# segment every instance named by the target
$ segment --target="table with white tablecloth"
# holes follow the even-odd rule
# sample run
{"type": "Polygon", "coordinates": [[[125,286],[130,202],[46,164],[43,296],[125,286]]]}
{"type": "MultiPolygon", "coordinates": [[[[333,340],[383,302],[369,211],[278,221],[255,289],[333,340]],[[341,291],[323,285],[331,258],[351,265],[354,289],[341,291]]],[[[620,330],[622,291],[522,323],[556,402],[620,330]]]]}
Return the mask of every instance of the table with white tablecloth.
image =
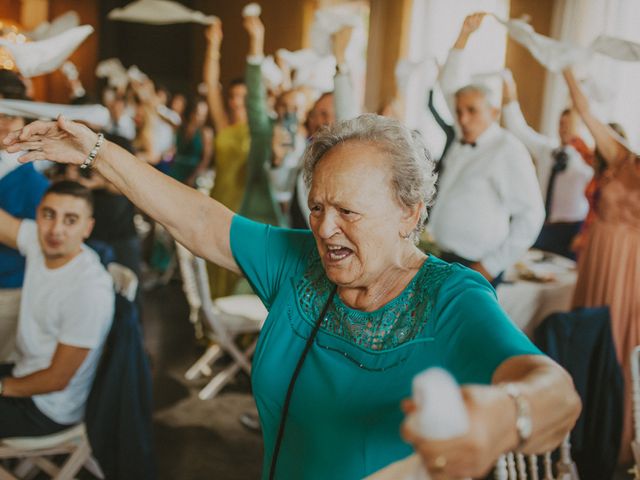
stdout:
{"type": "Polygon", "coordinates": [[[498,286],[497,293],[500,304],[515,324],[530,336],[538,325],[551,313],[570,310],[577,277],[575,262],[559,256],[531,249],[517,265],[507,271],[505,275],[505,282],[498,286]],[[548,277],[548,281],[538,281],[544,277],[548,277]],[[523,278],[534,278],[539,280],[525,279],[523,278]]]}

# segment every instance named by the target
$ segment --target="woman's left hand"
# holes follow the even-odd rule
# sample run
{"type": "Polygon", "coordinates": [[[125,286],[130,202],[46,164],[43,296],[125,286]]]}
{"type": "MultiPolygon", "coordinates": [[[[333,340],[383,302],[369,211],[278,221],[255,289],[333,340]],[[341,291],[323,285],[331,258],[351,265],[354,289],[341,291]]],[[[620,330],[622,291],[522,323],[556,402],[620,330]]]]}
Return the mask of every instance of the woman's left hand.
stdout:
{"type": "Polygon", "coordinates": [[[4,138],[3,143],[9,152],[27,151],[18,160],[23,163],[38,160],[48,160],[60,163],[80,165],[84,162],[97,141],[97,134],[87,127],[78,123],[67,120],[61,116],[55,121],[37,121],[9,134],[4,138]]]}
{"type": "MultiPolygon", "coordinates": [[[[412,430],[405,421],[400,432],[405,440],[413,445],[414,449],[421,457],[431,477],[435,480],[442,478],[484,478],[494,466],[499,456],[514,447],[518,441],[517,432],[515,427],[516,415],[513,403],[506,393],[500,388],[484,386],[468,386],[461,389],[464,401],[469,417],[469,429],[466,435],[444,440],[432,440],[421,437],[412,430]]],[[[410,400],[405,400],[402,407],[406,414],[415,411],[415,404],[410,400]]]]}

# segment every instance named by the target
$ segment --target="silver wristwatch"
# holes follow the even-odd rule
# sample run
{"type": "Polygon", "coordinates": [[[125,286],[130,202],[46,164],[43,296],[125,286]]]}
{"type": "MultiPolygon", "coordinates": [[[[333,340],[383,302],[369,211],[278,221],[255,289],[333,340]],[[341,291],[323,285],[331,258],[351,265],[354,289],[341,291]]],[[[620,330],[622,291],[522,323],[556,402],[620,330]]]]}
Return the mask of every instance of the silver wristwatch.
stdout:
{"type": "Polygon", "coordinates": [[[3,394],[4,388],[3,382],[0,378],[0,396],[4,395],[3,394]]]}
{"type": "Polygon", "coordinates": [[[504,388],[507,394],[514,400],[516,408],[516,429],[520,440],[516,450],[520,450],[529,439],[532,433],[532,422],[530,414],[530,406],[528,400],[523,396],[519,387],[514,384],[509,383],[504,385],[504,388]]]}

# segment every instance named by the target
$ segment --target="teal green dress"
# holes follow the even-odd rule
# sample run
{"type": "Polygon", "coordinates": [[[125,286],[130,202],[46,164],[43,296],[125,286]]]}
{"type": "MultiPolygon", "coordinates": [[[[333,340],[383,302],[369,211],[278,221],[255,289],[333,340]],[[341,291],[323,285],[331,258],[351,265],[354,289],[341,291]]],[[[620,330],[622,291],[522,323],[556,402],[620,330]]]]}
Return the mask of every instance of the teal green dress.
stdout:
{"type": "Polygon", "coordinates": [[[190,139],[185,138],[183,131],[179,131],[176,137],[176,153],[172,164],[169,171],[170,176],[183,183],[190,178],[201,162],[204,148],[202,134],[202,130],[198,129],[190,139]]]}
{"type": "MultiPolygon", "coordinates": [[[[497,302],[495,292],[482,276],[457,264],[449,264],[430,256],[406,288],[399,296],[377,311],[365,312],[351,309],[335,296],[300,373],[293,393],[276,472],[277,479],[358,480],[412,453],[412,448],[401,440],[399,430],[403,418],[399,402],[411,395],[411,381],[415,375],[432,366],[444,367],[461,383],[489,384],[496,367],[511,356],[541,353],[512,323],[497,302]]],[[[284,399],[293,370],[332,287],[323,270],[312,234],[308,231],[284,229],[260,224],[235,215],[232,224],[230,238],[233,255],[254,289],[270,312],[261,333],[253,361],[252,386],[262,425],[264,440],[263,478],[267,478],[284,399]]]]}

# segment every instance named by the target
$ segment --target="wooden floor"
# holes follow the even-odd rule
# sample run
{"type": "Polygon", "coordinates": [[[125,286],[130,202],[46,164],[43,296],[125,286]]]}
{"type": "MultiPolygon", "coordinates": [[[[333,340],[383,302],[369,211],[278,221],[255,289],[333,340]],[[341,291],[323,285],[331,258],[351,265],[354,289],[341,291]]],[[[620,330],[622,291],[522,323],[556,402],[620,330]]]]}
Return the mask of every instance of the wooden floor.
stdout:
{"type": "Polygon", "coordinates": [[[153,373],[154,397],[154,428],[159,480],[188,480],[195,479],[240,480],[260,478],[262,451],[262,441],[259,434],[247,431],[239,422],[238,418],[243,412],[255,410],[248,377],[242,373],[213,400],[203,401],[197,398],[197,391],[205,384],[206,380],[188,382],[184,377],[185,370],[199,357],[205,347],[195,342],[192,328],[188,320],[188,309],[179,283],[173,282],[166,286],[144,293],[142,310],[145,344],[151,358],[153,373]]]}

